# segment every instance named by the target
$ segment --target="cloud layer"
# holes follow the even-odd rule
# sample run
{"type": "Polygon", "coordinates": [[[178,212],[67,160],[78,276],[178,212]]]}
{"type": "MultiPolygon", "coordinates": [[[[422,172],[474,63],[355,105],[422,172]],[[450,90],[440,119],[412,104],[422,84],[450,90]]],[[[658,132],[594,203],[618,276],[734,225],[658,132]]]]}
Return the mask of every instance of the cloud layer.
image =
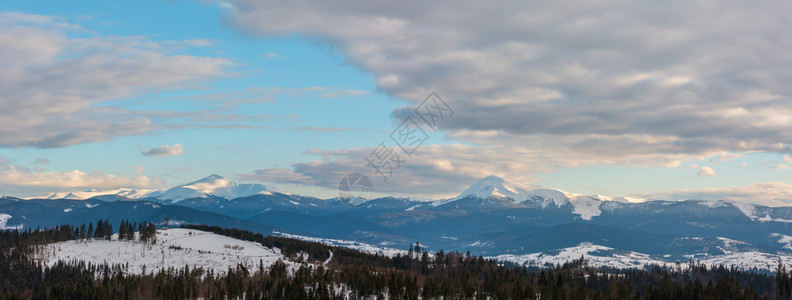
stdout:
{"type": "Polygon", "coordinates": [[[28,147],[51,148],[89,142],[106,141],[119,136],[140,134],[165,127],[151,119],[148,113],[98,105],[113,100],[138,96],[155,90],[184,88],[194,86],[208,78],[223,76],[232,63],[228,59],[172,54],[177,48],[205,46],[207,42],[198,40],[156,42],[143,37],[103,36],[75,37],[73,33],[79,26],[58,22],[52,17],[0,11],[0,88],[4,91],[0,97],[0,147],[28,147]]]}
{"type": "Polygon", "coordinates": [[[95,171],[87,172],[79,170],[75,170],[64,172],[37,170],[32,170],[22,166],[13,164],[3,157],[0,157],[0,187],[3,187],[3,193],[10,192],[33,195],[50,193],[53,189],[98,189],[137,188],[150,188],[159,187],[163,184],[160,180],[151,178],[144,176],[128,177],[105,173],[100,171],[95,171]]]}
{"type": "MultiPolygon", "coordinates": [[[[788,49],[792,34],[783,27],[792,8],[790,3],[759,4],[746,2],[694,1],[667,3],[624,1],[600,1],[592,3],[557,1],[504,1],[497,3],[474,1],[402,1],[388,4],[343,0],[334,1],[273,3],[248,0],[230,0],[226,5],[226,23],[252,35],[277,36],[298,33],[332,43],[345,53],[349,62],[377,76],[379,90],[417,103],[431,91],[436,91],[451,104],[458,114],[442,126],[457,139],[483,145],[493,142],[492,135],[512,144],[542,144],[571,153],[567,160],[577,160],[577,153],[595,154],[607,158],[654,155],[663,165],[669,155],[708,156],[721,152],[788,151],[792,135],[792,108],[789,104],[792,56],[788,49]]],[[[395,111],[397,119],[412,113],[412,106],[395,111]]]]}
{"type": "MultiPolygon", "coordinates": [[[[755,152],[789,153],[792,139],[792,107],[790,103],[792,72],[791,32],[783,26],[791,16],[792,3],[762,3],[706,0],[678,2],[616,1],[579,2],[559,1],[403,1],[386,3],[345,0],[276,3],[247,0],[229,0],[223,3],[226,24],[248,34],[263,37],[297,34],[329,43],[344,53],[349,63],[375,75],[379,90],[417,104],[433,90],[440,94],[457,114],[440,125],[447,136],[466,144],[421,149],[417,159],[409,161],[393,184],[395,192],[407,190],[446,192],[478,175],[498,174],[529,181],[534,174],[559,168],[592,165],[624,165],[640,167],[676,167],[685,161],[755,152]],[[453,166],[453,172],[443,172],[441,166],[453,166]]],[[[322,160],[293,164],[292,169],[260,170],[251,176],[330,185],[346,171],[366,168],[359,163],[370,149],[322,151],[322,160]]],[[[395,122],[414,114],[412,104],[393,111],[395,122]]],[[[717,173],[705,165],[698,174],[712,177],[717,173]]]]}

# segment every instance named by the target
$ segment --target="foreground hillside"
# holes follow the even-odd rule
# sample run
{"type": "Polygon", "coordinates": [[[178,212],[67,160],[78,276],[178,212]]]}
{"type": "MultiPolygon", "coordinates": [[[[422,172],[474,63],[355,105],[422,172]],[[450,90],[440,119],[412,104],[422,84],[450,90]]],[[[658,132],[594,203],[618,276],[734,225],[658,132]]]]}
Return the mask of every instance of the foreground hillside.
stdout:
{"type": "Polygon", "coordinates": [[[288,265],[294,265],[283,256],[278,248],[268,248],[258,243],[249,242],[198,230],[174,228],[156,231],[155,243],[148,243],[137,240],[119,240],[116,233],[110,240],[100,239],[63,241],[46,245],[37,251],[35,258],[50,268],[59,262],[82,261],[97,264],[107,263],[121,266],[123,272],[131,274],[143,274],[149,272],[155,272],[159,269],[180,269],[186,266],[192,269],[201,268],[218,273],[222,273],[239,265],[252,269],[261,265],[268,268],[280,259],[288,265]]]}
{"type": "Polygon", "coordinates": [[[247,231],[209,226],[190,226],[184,229],[154,230],[152,224],[142,226],[138,233],[130,232],[126,222],[115,235],[109,230],[109,223],[102,221],[90,235],[79,228],[60,226],[54,230],[0,231],[0,298],[139,299],[165,298],[170,299],[452,299],[673,299],[785,299],[792,295],[792,279],[782,266],[777,277],[691,263],[683,270],[655,268],[645,271],[587,267],[584,257],[551,268],[513,268],[488,259],[455,252],[430,253],[417,244],[405,253],[385,256],[281,237],[265,236],[247,231]],[[214,272],[221,267],[228,267],[224,272],[214,272]],[[142,265],[152,271],[142,272],[142,265]],[[174,267],[178,263],[186,263],[183,267],[174,267]],[[173,249],[170,255],[161,252],[173,249]]]}

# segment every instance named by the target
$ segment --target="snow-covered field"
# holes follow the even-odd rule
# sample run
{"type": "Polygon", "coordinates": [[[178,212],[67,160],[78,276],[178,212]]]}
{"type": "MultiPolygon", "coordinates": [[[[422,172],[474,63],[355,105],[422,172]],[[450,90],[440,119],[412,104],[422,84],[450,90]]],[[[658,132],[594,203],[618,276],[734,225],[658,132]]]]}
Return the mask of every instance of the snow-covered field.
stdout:
{"type": "Polygon", "coordinates": [[[294,263],[287,261],[277,248],[270,249],[256,243],[245,241],[197,230],[173,228],[175,229],[157,230],[157,242],[153,245],[137,241],[118,241],[116,234],[111,241],[104,240],[70,241],[50,244],[38,253],[37,258],[43,261],[46,265],[51,266],[60,260],[65,261],[79,260],[94,263],[104,263],[128,265],[126,271],[132,273],[139,274],[143,273],[144,267],[148,274],[157,269],[173,267],[179,269],[188,266],[192,268],[201,267],[214,270],[215,273],[223,273],[230,267],[235,267],[240,263],[250,268],[258,267],[260,260],[266,268],[280,259],[288,265],[294,267],[294,263]]]}
{"type": "MultiPolygon", "coordinates": [[[[589,266],[600,267],[629,268],[643,268],[647,265],[674,266],[677,261],[667,261],[643,253],[619,250],[612,248],[588,243],[584,243],[577,246],[551,251],[521,255],[502,255],[489,257],[501,261],[506,261],[528,266],[539,266],[561,264],[575,260],[583,256],[589,266]]],[[[758,252],[734,252],[723,255],[697,257],[693,259],[708,266],[722,265],[735,267],[748,270],[753,268],[775,272],[779,257],[783,260],[786,265],[792,265],[792,256],[777,255],[758,252]]],[[[687,261],[681,261],[681,267],[687,268],[687,261]]]]}
{"type": "Polygon", "coordinates": [[[311,242],[316,242],[331,246],[335,246],[352,249],[358,251],[366,253],[382,255],[392,257],[398,254],[405,254],[408,252],[403,250],[381,246],[368,244],[355,241],[335,239],[310,237],[278,232],[277,231],[272,234],[279,236],[311,242]]]}
{"type": "Polygon", "coordinates": [[[604,266],[618,268],[643,268],[643,266],[653,264],[662,265],[670,263],[660,260],[654,259],[649,255],[641,253],[628,251],[621,251],[605,246],[595,245],[588,243],[584,243],[577,246],[558,250],[550,253],[545,252],[520,255],[513,255],[509,254],[490,257],[497,260],[512,262],[529,266],[539,266],[561,264],[579,259],[583,256],[588,265],[598,267],[604,266]]]}
{"type": "Polygon", "coordinates": [[[792,257],[790,256],[777,255],[759,252],[752,251],[748,252],[736,252],[723,255],[715,256],[704,258],[700,258],[699,261],[709,266],[720,265],[733,266],[742,269],[750,269],[754,268],[768,270],[772,272],[776,271],[779,257],[780,257],[786,266],[792,265],[792,257]]]}

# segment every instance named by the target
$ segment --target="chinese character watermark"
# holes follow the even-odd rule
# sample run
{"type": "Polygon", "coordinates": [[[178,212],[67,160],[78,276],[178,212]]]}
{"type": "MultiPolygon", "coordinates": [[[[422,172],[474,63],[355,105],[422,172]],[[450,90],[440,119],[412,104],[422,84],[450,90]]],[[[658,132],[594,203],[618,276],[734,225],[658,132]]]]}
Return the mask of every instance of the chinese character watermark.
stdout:
{"type": "MultiPolygon", "coordinates": [[[[423,144],[429,140],[430,136],[423,127],[427,127],[433,131],[437,131],[441,122],[446,120],[454,115],[453,109],[441,98],[434,91],[413,110],[418,118],[410,116],[405,117],[389,135],[390,140],[384,140],[365,157],[366,166],[376,178],[381,178],[384,184],[406,161],[401,157],[411,157],[423,144]],[[389,145],[389,141],[395,143],[395,148],[389,145]],[[425,125],[416,121],[419,117],[425,125]]],[[[342,179],[339,185],[339,196],[346,203],[353,206],[360,205],[372,196],[374,191],[373,184],[365,175],[356,172],[349,174],[342,179]],[[360,189],[351,187],[354,183],[360,185],[360,189]]]]}
{"type": "Polygon", "coordinates": [[[373,195],[373,185],[369,178],[362,174],[357,172],[355,173],[351,173],[344,177],[339,184],[338,191],[339,189],[339,195],[341,200],[348,205],[353,206],[357,206],[363,203],[373,195]]]}

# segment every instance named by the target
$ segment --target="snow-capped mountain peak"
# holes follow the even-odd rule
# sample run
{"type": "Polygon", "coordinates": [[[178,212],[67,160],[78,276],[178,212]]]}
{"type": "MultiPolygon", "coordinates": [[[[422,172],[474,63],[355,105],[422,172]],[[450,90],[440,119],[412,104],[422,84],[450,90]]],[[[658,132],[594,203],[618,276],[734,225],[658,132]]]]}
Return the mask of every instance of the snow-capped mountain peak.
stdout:
{"type": "Polygon", "coordinates": [[[461,193],[461,194],[450,200],[457,200],[473,196],[482,199],[493,197],[508,198],[516,202],[521,202],[527,199],[527,195],[530,188],[528,187],[494,175],[490,175],[480,180],[461,193]]]}
{"type": "Polygon", "coordinates": [[[436,202],[435,206],[470,197],[482,199],[492,198],[509,199],[516,203],[521,203],[530,200],[540,200],[543,206],[552,205],[560,207],[568,203],[569,199],[564,192],[557,190],[540,188],[518,183],[513,181],[496,176],[490,175],[480,180],[468,188],[456,197],[447,200],[436,202]]]}
{"type": "Polygon", "coordinates": [[[279,191],[275,188],[259,184],[239,184],[216,174],[201,179],[187,184],[174,187],[159,194],[152,194],[151,197],[155,197],[161,200],[169,200],[176,202],[186,199],[193,198],[201,198],[216,197],[228,199],[250,196],[258,194],[269,194],[279,191]]]}

